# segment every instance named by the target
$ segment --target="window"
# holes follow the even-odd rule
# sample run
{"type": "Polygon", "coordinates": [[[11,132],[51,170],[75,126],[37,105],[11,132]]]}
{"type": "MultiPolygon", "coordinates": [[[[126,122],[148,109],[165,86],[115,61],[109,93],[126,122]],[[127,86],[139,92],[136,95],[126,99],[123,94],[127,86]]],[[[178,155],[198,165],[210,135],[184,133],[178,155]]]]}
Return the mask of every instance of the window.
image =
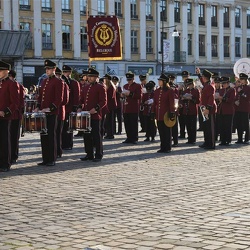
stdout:
{"type": "Polygon", "coordinates": [[[247,38],[247,57],[250,57],[250,38],[247,38]]]}
{"type": "Polygon", "coordinates": [[[80,14],[82,15],[86,15],[87,13],[87,2],[86,1],[88,0],[80,0],[80,14]]]}
{"type": "Polygon", "coordinates": [[[217,40],[217,36],[214,36],[214,34],[211,38],[212,52],[211,50],[212,54],[212,57],[217,57],[218,56],[218,52],[217,47],[218,47],[217,40]]]}
{"type": "Polygon", "coordinates": [[[189,20],[187,20],[190,25],[192,22],[192,3],[188,3],[187,6],[187,19],[189,20]]]}
{"type": "Polygon", "coordinates": [[[211,9],[212,7],[211,25],[213,25],[211,26],[217,27],[217,6],[212,5],[211,9]]]}
{"type": "Polygon", "coordinates": [[[146,0],[146,20],[152,20],[153,19],[152,14],[152,0],[146,0]]]}
{"type": "Polygon", "coordinates": [[[188,34],[188,55],[192,55],[192,34],[188,34]]]}
{"type": "Polygon", "coordinates": [[[137,40],[137,31],[133,30],[131,30],[131,53],[138,53],[137,40]]]}
{"type": "Polygon", "coordinates": [[[240,28],[241,28],[240,17],[240,10],[241,9],[237,8],[235,10],[235,27],[240,28]]]}
{"type": "Polygon", "coordinates": [[[62,0],[62,12],[65,13],[71,13],[70,4],[70,0],[62,0]]]}
{"type": "Polygon", "coordinates": [[[137,13],[136,8],[136,0],[131,0],[130,8],[131,14],[131,18],[134,19],[138,19],[138,15],[135,13],[137,13]]]}
{"type": "Polygon", "coordinates": [[[98,3],[97,7],[99,16],[100,15],[106,15],[105,10],[105,0],[98,0],[97,5],[98,3]]]}
{"type": "Polygon", "coordinates": [[[229,22],[230,24],[229,19],[229,15],[230,11],[229,13],[229,7],[224,7],[224,14],[223,12],[224,20],[224,27],[230,27],[229,22]]]}
{"type": "MultiPolygon", "coordinates": [[[[30,23],[22,22],[20,22],[20,31],[23,31],[21,30],[26,31],[30,31],[31,30],[30,23]]],[[[32,44],[31,39],[28,45],[27,44],[27,49],[32,49],[32,44]]]]}
{"type": "Polygon", "coordinates": [[[205,25],[205,11],[204,4],[199,4],[199,25],[205,25]]]}
{"type": "Polygon", "coordinates": [[[161,10],[160,15],[160,20],[163,21],[167,21],[167,12],[166,1],[162,0],[161,0],[161,4],[160,9],[161,10]]]}
{"type": "Polygon", "coordinates": [[[22,10],[30,10],[31,9],[30,6],[30,1],[28,0],[19,0],[19,9],[22,10]]]}
{"type": "Polygon", "coordinates": [[[247,28],[250,29],[250,11],[248,8],[247,13],[247,28]]]}
{"type": "Polygon", "coordinates": [[[66,50],[71,50],[70,37],[70,26],[68,25],[62,25],[62,37],[63,49],[66,50]]]}
{"type": "Polygon", "coordinates": [[[51,0],[42,0],[42,6],[41,4],[42,8],[42,11],[47,12],[51,12],[52,11],[51,4],[51,0]]]}
{"type": "Polygon", "coordinates": [[[45,49],[50,50],[52,49],[52,45],[54,44],[52,44],[51,29],[51,24],[42,24],[42,48],[45,49]]]}
{"type": "Polygon", "coordinates": [[[205,56],[205,35],[199,35],[199,56],[205,56]]]}
{"type": "Polygon", "coordinates": [[[122,14],[122,5],[121,0],[116,0],[115,3],[115,15],[119,17],[120,17],[124,16],[122,14]]]}
{"type": "Polygon", "coordinates": [[[149,53],[153,53],[152,38],[152,31],[146,31],[146,52],[149,53]]]}
{"type": "Polygon", "coordinates": [[[84,52],[88,51],[88,47],[87,32],[87,28],[85,27],[81,27],[80,34],[81,32],[81,51],[86,51],[84,52]]]}
{"type": "Polygon", "coordinates": [[[179,1],[175,1],[174,4],[174,16],[175,22],[178,22],[179,24],[180,20],[180,2],[179,1]]]}
{"type": "Polygon", "coordinates": [[[235,37],[235,56],[237,57],[241,57],[240,44],[240,37],[235,37]]]}
{"type": "Polygon", "coordinates": [[[230,57],[230,47],[229,49],[230,46],[230,42],[229,44],[230,40],[230,37],[228,36],[224,36],[224,57],[230,57]]]}

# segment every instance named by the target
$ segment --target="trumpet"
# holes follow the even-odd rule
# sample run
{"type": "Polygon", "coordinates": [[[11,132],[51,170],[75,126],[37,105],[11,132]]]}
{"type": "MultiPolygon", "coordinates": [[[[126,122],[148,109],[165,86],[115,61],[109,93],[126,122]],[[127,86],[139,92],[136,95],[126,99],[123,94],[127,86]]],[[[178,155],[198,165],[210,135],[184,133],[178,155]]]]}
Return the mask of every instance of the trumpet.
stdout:
{"type": "Polygon", "coordinates": [[[203,122],[208,121],[206,120],[210,120],[209,119],[208,115],[206,115],[205,116],[204,111],[206,108],[203,104],[202,106],[201,104],[200,109],[203,119],[203,122]]]}

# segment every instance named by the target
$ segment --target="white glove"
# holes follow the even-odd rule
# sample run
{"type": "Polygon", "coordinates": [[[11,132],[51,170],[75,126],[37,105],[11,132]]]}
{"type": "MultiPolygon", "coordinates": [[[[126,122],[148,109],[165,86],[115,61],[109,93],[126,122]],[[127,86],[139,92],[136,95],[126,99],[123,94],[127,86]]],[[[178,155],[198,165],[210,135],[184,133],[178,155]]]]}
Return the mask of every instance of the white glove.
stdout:
{"type": "Polygon", "coordinates": [[[154,103],[154,100],[153,99],[149,99],[147,102],[148,105],[150,105],[154,103]]]}

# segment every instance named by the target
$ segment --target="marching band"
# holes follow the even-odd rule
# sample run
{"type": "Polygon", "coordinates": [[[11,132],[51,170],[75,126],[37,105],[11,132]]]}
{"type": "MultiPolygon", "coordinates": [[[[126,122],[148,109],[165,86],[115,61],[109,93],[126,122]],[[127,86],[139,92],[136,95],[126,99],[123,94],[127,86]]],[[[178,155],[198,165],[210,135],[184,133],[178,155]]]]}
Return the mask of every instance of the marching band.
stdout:
{"type": "Polygon", "coordinates": [[[202,127],[204,135],[204,143],[198,147],[208,150],[216,149],[216,141],[220,141],[219,146],[230,146],[232,142],[232,133],[237,131],[237,144],[249,145],[250,86],[247,73],[240,73],[236,79],[235,86],[230,82],[230,78],[225,76],[220,77],[205,69],[201,72],[198,68],[197,73],[202,88],[195,87],[195,82],[187,71],[182,72],[183,82],[178,84],[173,74],[166,74],[162,73],[158,79],[158,85],[153,81],[147,81],[146,75],[140,75],[141,84],[134,81],[135,74],[130,72],[126,73],[127,83],[123,86],[119,86],[119,77],[106,74],[101,82],[99,72],[93,68],[83,71],[80,82],[71,78],[72,68],[66,65],[60,70],[53,61],[45,60],[44,64],[46,75],[38,89],[37,93],[33,95],[34,99],[26,98],[24,87],[15,80],[15,73],[6,62],[0,61],[0,172],[7,172],[18,159],[20,132],[21,124],[24,132],[40,132],[42,152],[42,162],[38,163],[39,166],[54,166],[58,158],[62,157],[63,150],[73,149],[73,131],[78,130],[83,139],[86,156],[80,157],[82,161],[100,162],[103,157],[103,139],[114,139],[116,134],[122,134],[122,122],[123,120],[126,136],[126,140],[122,143],[138,144],[138,118],[145,133],[145,142],[154,142],[158,130],[160,141],[160,148],[157,153],[170,153],[173,146],[178,146],[178,138],[187,138],[186,144],[196,144],[198,114],[202,116],[202,127]],[[118,123],[118,129],[116,129],[116,118],[118,123]]]}

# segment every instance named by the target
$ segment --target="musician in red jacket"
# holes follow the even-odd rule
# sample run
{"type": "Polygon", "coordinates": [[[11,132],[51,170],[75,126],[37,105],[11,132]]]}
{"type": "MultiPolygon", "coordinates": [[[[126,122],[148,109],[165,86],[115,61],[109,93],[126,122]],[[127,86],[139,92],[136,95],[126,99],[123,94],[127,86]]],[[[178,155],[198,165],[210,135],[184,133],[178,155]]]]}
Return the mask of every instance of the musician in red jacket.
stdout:
{"type": "Polygon", "coordinates": [[[125,141],[122,143],[128,143],[137,144],[138,138],[138,124],[139,108],[141,100],[142,94],[142,86],[134,81],[134,74],[132,73],[126,73],[127,84],[124,85],[122,94],[121,95],[124,99],[124,106],[123,113],[125,129],[127,137],[125,141]]]}
{"type": "Polygon", "coordinates": [[[170,87],[169,83],[169,79],[165,74],[161,74],[161,75],[158,79],[159,88],[155,90],[154,95],[154,101],[152,109],[153,110],[152,114],[152,118],[155,118],[157,121],[157,125],[160,137],[160,149],[156,152],[161,153],[168,153],[171,151],[172,145],[172,128],[166,126],[164,122],[164,116],[167,111],[169,114],[170,119],[174,119],[175,115],[175,95],[174,90],[170,87]]]}
{"type": "Polygon", "coordinates": [[[104,80],[104,84],[106,88],[107,96],[107,103],[108,113],[106,114],[105,125],[105,130],[106,136],[103,138],[108,139],[114,139],[114,133],[115,135],[114,126],[114,113],[117,106],[116,93],[116,88],[112,81],[111,82],[111,77],[109,74],[105,74],[103,78],[104,80]]]}
{"type": "MultiPolygon", "coordinates": [[[[64,85],[63,101],[62,102],[59,108],[59,113],[57,121],[57,127],[56,131],[57,137],[57,158],[61,158],[62,156],[63,151],[62,148],[62,132],[65,119],[66,115],[65,106],[68,102],[69,100],[69,89],[67,84],[63,81],[64,85]]],[[[62,75],[62,71],[57,67],[55,73],[56,77],[62,80],[61,75],[62,75]]]]}
{"type": "Polygon", "coordinates": [[[73,130],[71,133],[69,130],[69,116],[71,112],[77,112],[78,104],[79,106],[80,94],[80,86],[79,82],[72,78],[71,79],[72,69],[71,67],[67,65],[63,65],[62,70],[63,73],[62,76],[63,81],[67,84],[70,91],[69,94],[69,100],[65,107],[66,107],[66,115],[63,127],[62,136],[62,148],[65,150],[71,150],[73,147],[73,130]]]}
{"type": "Polygon", "coordinates": [[[8,75],[10,68],[10,64],[0,61],[0,172],[6,172],[10,170],[11,164],[11,141],[10,128],[12,116],[17,112],[19,105],[19,91],[17,83],[9,79],[8,75]]]}
{"type": "Polygon", "coordinates": [[[84,88],[81,94],[80,102],[81,110],[90,112],[91,118],[91,128],[92,128],[90,133],[84,133],[84,143],[85,149],[87,156],[79,158],[83,161],[91,160],[94,162],[98,162],[102,160],[103,156],[103,145],[101,131],[102,110],[107,104],[107,96],[105,86],[97,82],[98,76],[99,76],[99,72],[93,68],[89,68],[88,73],[88,79],[90,84],[84,88]],[[93,151],[95,146],[95,152],[93,151]]]}
{"type": "Polygon", "coordinates": [[[200,92],[196,87],[195,89],[194,80],[190,78],[188,78],[184,80],[184,83],[186,87],[187,88],[183,91],[182,96],[183,114],[185,118],[184,118],[187,129],[188,139],[187,144],[196,144],[197,124],[198,106],[200,102],[200,92]]]}
{"type": "Polygon", "coordinates": [[[241,144],[249,144],[249,123],[250,103],[250,86],[248,78],[248,75],[244,73],[240,73],[239,76],[240,81],[241,85],[236,88],[236,93],[235,110],[236,108],[235,117],[236,126],[238,137],[238,141],[237,139],[236,143],[241,144]],[[245,130],[245,137],[243,142],[243,134],[245,130]]]}
{"type": "Polygon", "coordinates": [[[46,114],[47,133],[42,133],[40,134],[42,149],[42,155],[43,161],[37,165],[44,166],[54,166],[57,158],[57,143],[56,134],[57,122],[57,118],[59,114],[61,104],[63,100],[64,86],[63,81],[55,76],[56,64],[50,60],[45,60],[44,65],[46,70],[47,78],[43,80],[40,88],[39,93],[37,107],[34,112],[42,111],[46,114]]]}
{"type": "Polygon", "coordinates": [[[16,163],[19,155],[19,146],[20,132],[21,124],[24,108],[24,98],[25,94],[24,93],[24,89],[23,85],[18,83],[15,78],[16,77],[16,73],[14,70],[10,70],[9,73],[9,78],[15,83],[13,84],[17,84],[18,88],[19,96],[19,101],[18,110],[12,115],[11,124],[11,129],[10,127],[11,135],[11,162],[12,164],[16,163]]]}
{"type": "Polygon", "coordinates": [[[214,83],[211,82],[212,73],[209,71],[205,69],[202,74],[200,79],[203,85],[203,88],[201,92],[201,109],[203,109],[202,113],[205,118],[203,123],[204,127],[204,143],[198,147],[200,147],[206,149],[215,149],[215,115],[217,108],[215,101],[215,88],[214,83]]]}
{"type": "Polygon", "coordinates": [[[223,146],[231,146],[232,136],[233,116],[235,112],[234,106],[235,96],[236,94],[235,89],[230,87],[230,78],[228,77],[221,77],[220,80],[221,80],[222,88],[219,93],[220,93],[220,95],[218,99],[218,108],[217,113],[220,117],[219,121],[220,133],[220,139],[221,143],[218,145],[223,146]]]}

